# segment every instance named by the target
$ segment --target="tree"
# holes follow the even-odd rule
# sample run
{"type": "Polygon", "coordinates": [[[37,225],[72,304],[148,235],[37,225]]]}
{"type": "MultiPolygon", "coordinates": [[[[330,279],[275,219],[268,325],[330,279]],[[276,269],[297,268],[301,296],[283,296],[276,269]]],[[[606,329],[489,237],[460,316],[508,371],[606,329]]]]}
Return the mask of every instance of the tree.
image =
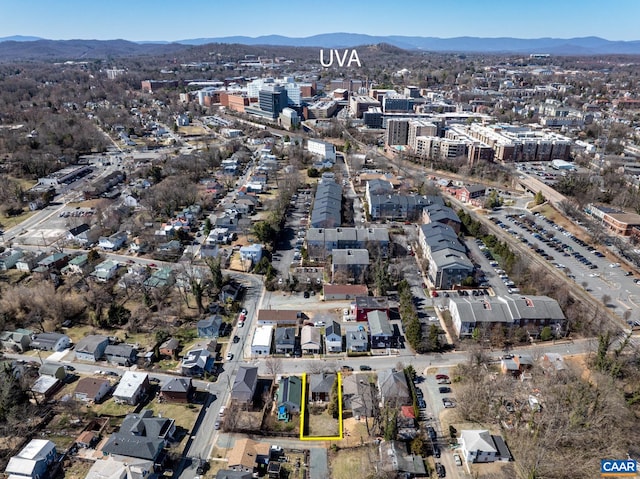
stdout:
{"type": "Polygon", "coordinates": [[[265,221],[259,221],[254,224],[253,231],[259,242],[267,244],[271,244],[275,240],[277,232],[269,222],[265,221]]]}
{"type": "Polygon", "coordinates": [[[552,339],[554,335],[550,326],[546,326],[542,328],[540,335],[540,339],[543,341],[548,341],[552,339]]]}
{"type": "Polygon", "coordinates": [[[543,191],[538,191],[535,195],[534,200],[534,204],[536,205],[540,205],[546,202],[546,198],[542,192],[543,191]]]}
{"type": "Polygon", "coordinates": [[[337,375],[332,386],[329,404],[328,403],[327,412],[334,418],[338,418],[339,414],[339,405],[338,382],[337,375]]]}
{"type": "Polygon", "coordinates": [[[282,371],[282,366],[283,366],[281,358],[269,356],[265,361],[265,366],[266,370],[272,378],[274,382],[276,378],[282,371]]]}
{"type": "Polygon", "coordinates": [[[127,323],[131,317],[131,311],[122,305],[112,303],[109,307],[107,315],[108,321],[109,326],[121,326],[127,323]]]}

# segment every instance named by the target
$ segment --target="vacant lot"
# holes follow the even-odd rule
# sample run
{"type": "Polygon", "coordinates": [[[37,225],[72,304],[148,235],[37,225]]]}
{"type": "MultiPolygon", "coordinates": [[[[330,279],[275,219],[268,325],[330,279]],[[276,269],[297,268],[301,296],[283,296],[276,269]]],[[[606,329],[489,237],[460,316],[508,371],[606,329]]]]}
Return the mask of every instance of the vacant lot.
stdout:
{"type": "Polygon", "coordinates": [[[377,448],[373,445],[348,449],[341,449],[334,452],[330,452],[329,459],[331,479],[350,479],[370,476],[372,472],[372,464],[376,464],[379,462],[377,448]]]}
{"type": "Polygon", "coordinates": [[[336,437],[339,433],[339,429],[338,420],[333,418],[330,414],[328,414],[326,409],[316,408],[311,408],[307,417],[308,424],[307,425],[307,433],[309,437],[336,437]]]}

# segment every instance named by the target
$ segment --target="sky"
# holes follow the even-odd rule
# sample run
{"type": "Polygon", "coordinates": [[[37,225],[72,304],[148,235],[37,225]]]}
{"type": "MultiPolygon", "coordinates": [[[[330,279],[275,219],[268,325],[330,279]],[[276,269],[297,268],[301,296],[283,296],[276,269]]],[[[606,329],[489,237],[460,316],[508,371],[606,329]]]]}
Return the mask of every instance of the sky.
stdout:
{"type": "Polygon", "coordinates": [[[339,32],[381,35],[425,36],[447,38],[462,36],[534,38],[547,37],[563,38],[596,36],[611,40],[640,40],[640,0],[362,0],[324,0],[317,3],[307,0],[239,0],[0,0],[0,37],[20,35],[54,39],[123,39],[133,41],[177,41],[187,39],[235,36],[239,35],[253,37],[275,34],[293,37],[305,37],[317,34],[339,32]]]}

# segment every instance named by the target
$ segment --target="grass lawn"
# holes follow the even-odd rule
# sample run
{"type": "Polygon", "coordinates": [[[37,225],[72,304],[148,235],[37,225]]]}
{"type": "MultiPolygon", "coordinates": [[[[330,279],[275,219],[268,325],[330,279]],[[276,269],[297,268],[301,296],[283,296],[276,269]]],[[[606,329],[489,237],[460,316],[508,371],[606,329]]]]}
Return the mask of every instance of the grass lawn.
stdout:
{"type": "Polygon", "coordinates": [[[67,462],[65,462],[63,467],[64,471],[64,479],[84,479],[94,463],[90,461],[83,461],[74,459],[67,462]]]}
{"type": "Polygon", "coordinates": [[[119,404],[112,398],[110,398],[100,404],[95,404],[91,405],[91,408],[96,415],[102,415],[119,417],[123,417],[130,413],[134,412],[136,407],[131,405],[125,404],[119,404]]]}
{"type": "Polygon", "coordinates": [[[9,229],[14,227],[18,225],[27,219],[35,213],[35,211],[26,211],[21,214],[16,216],[6,217],[0,217],[0,224],[3,230],[9,229]]]}
{"type": "Polygon", "coordinates": [[[333,437],[338,436],[339,433],[338,420],[333,418],[325,409],[322,413],[313,413],[309,412],[308,419],[308,427],[307,429],[309,437],[333,437]]]}
{"type": "Polygon", "coordinates": [[[372,467],[372,463],[378,461],[378,453],[375,446],[371,445],[362,447],[347,449],[341,449],[334,452],[330,452],[329,457],[330,475],[331,479],[350,479],[368,476],[371,472],[372,467]]]}

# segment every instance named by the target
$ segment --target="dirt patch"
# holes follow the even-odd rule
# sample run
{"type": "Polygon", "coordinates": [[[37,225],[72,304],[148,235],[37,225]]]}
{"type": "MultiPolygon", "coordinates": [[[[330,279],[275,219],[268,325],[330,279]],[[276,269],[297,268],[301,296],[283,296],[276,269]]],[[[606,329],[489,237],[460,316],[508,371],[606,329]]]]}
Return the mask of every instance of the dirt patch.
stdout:
{"type": "Polygon", "coordinates": [[[371,442],[376,438],[369,435],[364,418],[357,420],[354,418],[348,418],[343,421],[343,428],[344,436],[340,446],[342,448],[347,448],[358,447],[371,442]]]}

